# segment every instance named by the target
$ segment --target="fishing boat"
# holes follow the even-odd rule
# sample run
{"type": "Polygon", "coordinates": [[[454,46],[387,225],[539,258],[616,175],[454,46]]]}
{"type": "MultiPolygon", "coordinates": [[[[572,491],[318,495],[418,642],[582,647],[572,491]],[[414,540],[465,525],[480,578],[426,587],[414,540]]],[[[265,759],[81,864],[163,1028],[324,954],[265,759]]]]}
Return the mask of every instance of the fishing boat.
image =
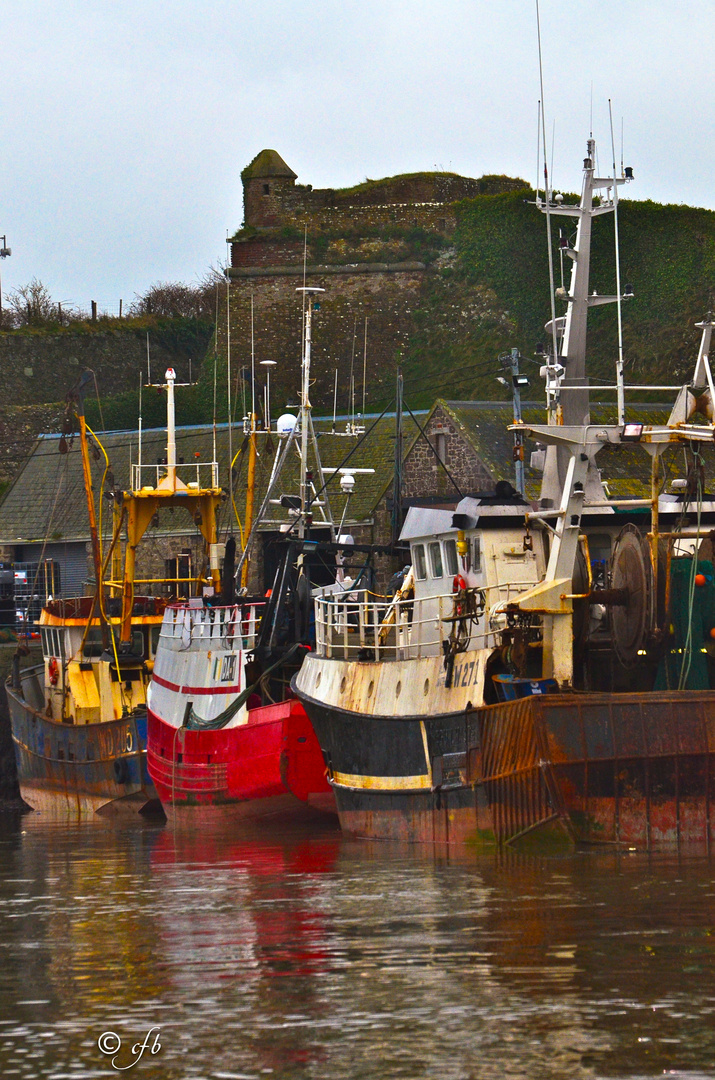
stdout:
{"type": "Polygon", "coordinates": [[[574,241],[561,234],[562,253],[573,262],[570,284],[550,291],[567,303],[566,314],[557,318],[553,303],[541,373],[546,381],[547,423],[514,425],[515,454],[527,435],[536,440],[543,474],[540,501],[531,503],[508,483],[442,510],[410,507],[400,538],[410,546],[410,567],[395,595],[380,598],[358,589],[348,596],[316,596],[316,646],[292,681],[323,750],[343,829],[359,836],[427,842],[515,842],[527,836],[650,847],[691,843],[709,846],[715,836],[715,692],[710,658],[715,630],[712,531],[715,526],[715,497],[707,493],[705,470],[713,441],[715,389],[709,358],[713,320],[706,316],[693,374],[659,424],[625,403],[626,386],[620,334],[614,423],[592,422],[586,373],[586,333],[589,308],[609,302],[620,306],[634,291],[622,286],[616,262],[616,295],[598,295],[588,286],[592,219],[611,212],[617,227],[618,187],[632,178],[631,169],[602,179],[595,172],[595,143],[589,139],[579,203],[567,203],[547,187],[536,203],[547,218],[550,254],[552,217],[577,223],[574,241]],[[607,465],[618,454],[632,467],[642,452],[648,476],[644,497],[610,498],[598,467],[598,453],[607,465]],[[666,491],[664,461],[676,452],[687,465],[666,491]]]}
{"type": "MultiPolygon", "coordinates": [[[[83,395],[92,377],[89,372],[69,396],[64,435],[72,434],[77,417],[96,586],[94,595],[46,601],[39,618],[43,663],[23,670],[21,648],[6,686],[21,796],[32,809],[52,814],[80,816],[96,812],[147,812],[161,809],[146,766],[147,716],[146,699],[158,632],[167,602],[163,598],[135,594],[136,547],[160,507],[181,507],[190,513],[203,535],[212,561],[205,580],[161,582],[173,588],[219,586],[216,510],[223,500],[216,460],[184,467],[177,464],[174,445],[162,465],[133,464],[130,490],[113,492],[113,535],[106,553],[101,548],[90,463],[90,447],[106,459],[100,495],[111,472],[104,448],[85,421],[83,395]],[[121,557],[122,535],[127,530],[123,566],[121,557]],[[185,480],[178,474],[189,469],[185,480]]],[[[175,371],[166,371],[167,408],[173,426],[175,371]]],[[[61,449],[68,449],[63,435],[61,449]]]]}
{"type": "MultiPolygon", "coordinates": [[[[255,466],[259,431],[254,401],[245,427],[248,462],[246,513],[241,529],[246,542],[237,561],[235,539],[227,540],[220,594],[169,605],[164,613],[148,695],[148,769],[168,818],[177,823],[216,818],[252,819],[287,813],[294,817],[319,812],[336,813],[333,791],[327,780],[322,753],[305,710],[290,689],[290,678],[299,668],[314,639],[310,616],[311,590],[310,563],[319,543],[305,534],[314,513],[319,514],[329,547],[340,547],[327,496],[316,498],[325,481],[312,422],[309,396],[312,312],[321,288],[299,289],[307,297],[300,415],[285,414],[277,424],[278,444],[262,505],[254,518],[255,466]],[[259,530],[274,502],[283,508],[283,550],[269,598],[247,595],[248,561],[259,530]],[[300,494],[276,497],[284,465],[297,451],[300,462],[300,494]]],[[[260,434],[270,435],[270,401],[265,406],[267,421],[260,434]]]]}

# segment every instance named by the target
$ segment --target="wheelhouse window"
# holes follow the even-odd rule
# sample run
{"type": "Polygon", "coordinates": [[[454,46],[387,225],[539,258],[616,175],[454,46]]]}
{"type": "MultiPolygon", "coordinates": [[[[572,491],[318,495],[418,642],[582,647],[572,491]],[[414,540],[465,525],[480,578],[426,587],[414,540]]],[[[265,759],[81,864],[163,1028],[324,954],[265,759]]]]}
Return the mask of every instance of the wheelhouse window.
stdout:
{"type": "Polygon", "coordinates": [[[440,541],[429,543],[430,566],[433,579],[443,577],[443,568],[440,541]]]}
{"type": "Polygon", "coordinates": [[[455,576],[458,572],[458,559],[457,554],[456,541],[452,539],[444,542],[444,558],[446,569],[448,576],[455,576]]]}
{"type": "Polygon", "coordinates": [[[65,656],[64,639],[64,631],[53,628],[44,628],[41,630],[43,654],[45,658],[49,658],[53,657],[58,658],[65,656]]]}
{"type": "Polygon", "coordinates": [[[424,546],[420,544],[413,547],[413,563],[415,575],[418,580],[424,580],[427,576],[427,571],[424,546]]]}
{"type": "Polygon", "coordinates": [[[100,626],[90,626],[86,635],[83,648],[83,656],[87,658],[96,657],[100,657],[103,652],[102,632],[100,626]]]}

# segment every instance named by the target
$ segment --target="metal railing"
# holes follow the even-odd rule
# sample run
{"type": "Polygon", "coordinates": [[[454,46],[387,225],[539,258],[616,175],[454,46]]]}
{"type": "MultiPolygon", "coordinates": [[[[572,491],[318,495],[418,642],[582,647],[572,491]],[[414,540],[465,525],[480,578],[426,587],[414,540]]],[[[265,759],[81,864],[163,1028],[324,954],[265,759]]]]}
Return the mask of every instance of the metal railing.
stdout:
{"type": "Polygon", "coordinates": [[[456,596],[453,592],[407,600],[382,596],[364,589],[315,598],[316,655],[334,659],[393,660],[439,655],[442,651],[442,644],[450,635],[456,621],[464,621],[472,648],[487,647],[488,638],[495,639],[502,631],[506,621],[503,608],[516,596],[534,585],[534,581],[506,582],[469,590],[474,600],[470,613],[458,609],[456,596]]]}
{"type": "MultiPolygon", "coordinates": [[[[219,487],[219,471],[217,461],[176,464],[175,469],[175,476],[182,481],[188,488],[201,489],[219,487]]],[[[132,464],[131,469],[131,485],[133,491],[139,491],[144,487],[152,489],[158,488],[160,481],[167,476],[167,464],[132,464]]]]}
{"type": "Polygon", "coordinates": [[[339,659],[392,660],[440,654],[442,646],[441,642],[449,633],[449,625],[444,621],[454,613],[454,594],[442,595],[422,600],[393,599],[371,593],[367,590],[350,591],[339,598],[334,596],[317,598],[315,603],[316,625],[316,651],[318,655],[339,659]],[[429,613],[423,618],[420,611],[427,603],[429,613]]]}
{"type": "Polygon", "coordinates": [[[242,649],[247,652],[255,647],[258,629],[265,601],[222,607],[200,607],[185,603],[173,604],[167,607],[161,629],[161,637],[172,641],[181,641],[183,649],[217,647],[225,649],[242,649]]]}

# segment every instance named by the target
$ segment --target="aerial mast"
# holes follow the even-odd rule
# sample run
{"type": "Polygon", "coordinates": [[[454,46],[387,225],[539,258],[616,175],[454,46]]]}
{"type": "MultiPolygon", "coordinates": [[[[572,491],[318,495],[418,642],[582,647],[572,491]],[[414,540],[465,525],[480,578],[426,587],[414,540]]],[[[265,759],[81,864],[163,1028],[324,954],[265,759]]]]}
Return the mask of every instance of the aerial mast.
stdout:
{"type": "MultiPolygon", "coordinates": [[[[310,379],[312,330],[312,315],[314,308],[313,298],[325,292],[323,288],[312,286],[300,288],[296,291],[303,293],[306,300],[304,345],[302,363],[302,377],[300,419],[301,447],[300,508],[300,519],[298,525],[298,534],[302,541],[305,536],[309,521],[311,498],[311,482],[308,478],[308,449],[309,431],[311,424],[310,379]]],[[[316,300],[315,307],[320,306],[316,300]]]]}

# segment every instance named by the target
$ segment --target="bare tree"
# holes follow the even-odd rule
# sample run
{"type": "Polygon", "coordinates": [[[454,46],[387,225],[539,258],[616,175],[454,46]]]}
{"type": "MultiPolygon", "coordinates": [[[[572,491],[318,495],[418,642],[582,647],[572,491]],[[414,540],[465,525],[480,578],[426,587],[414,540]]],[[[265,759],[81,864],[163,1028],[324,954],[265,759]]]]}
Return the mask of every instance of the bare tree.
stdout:
{"type": "Polygon", "coordinates": [[[215,319],[216,295],[217,287],[225,286],[225,277],[222,269],[212,266],[196,284],[187,284],[180,282],[159,282],[154,284],[143,295],[136,295],[129,309],[129,316],[153,315],[171,318],[179,317],[215,319]]]}
{"type": "Polygon", "coordinates": [[[7,299],[7,306],[14,326],[40,326],[59,322],[58,305],[54,302],[48,289],[39,279],[33,278],[28,284],[20,286],[9,293],[7,299]]]}

